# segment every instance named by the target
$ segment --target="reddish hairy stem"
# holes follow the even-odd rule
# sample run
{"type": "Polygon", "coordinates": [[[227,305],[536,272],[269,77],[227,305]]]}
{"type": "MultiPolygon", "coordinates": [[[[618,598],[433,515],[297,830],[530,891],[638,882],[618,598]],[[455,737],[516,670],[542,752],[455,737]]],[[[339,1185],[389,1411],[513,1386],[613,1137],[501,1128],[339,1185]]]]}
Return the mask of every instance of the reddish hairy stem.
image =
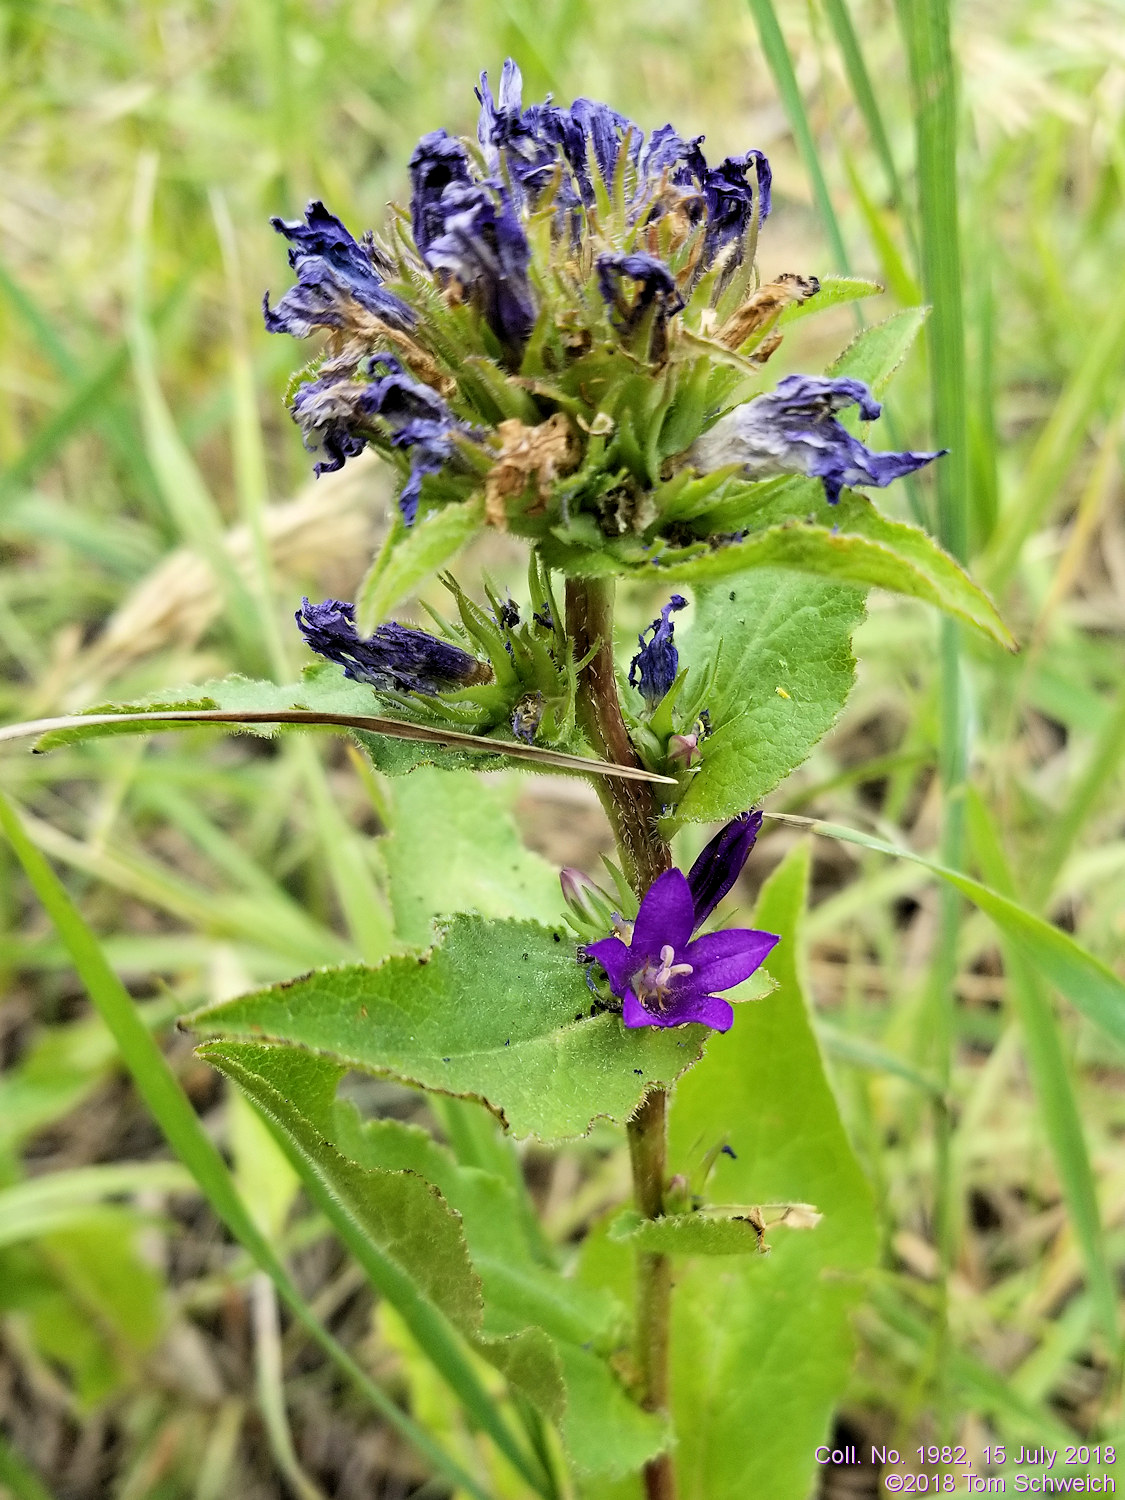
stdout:
{"type": "MultiPolygon", "coordinates": [[[[577,707],[580,724],[598,755],[619,765],[640,764],[622,716],[613,661],[613,581],[571,579],[566,586],[566,631],[579,660],[597,644],[597,650],[581,674],[577,707]]],[[[669,1405],[669,1343],[672,1277],[671,1261],[665,1254],[637,1253],[635,1356],[644,1407],[665,1414],[669,1405]]],[[[671,864],[670,848],[659,832],[653,787],[645,783],[617,780],[596,787],[612,828],[626,876],[640,897],[671,864]]],[[[637,1211],[647,1218],[661,1217],[667,1171],[666,1090],[656,1089],[648,1092],[627,1127],[637,1211]]],[[[643,1474],[646,1500],[676,1500],[676,1478],[671,1455],[665,1452],[646,1464],[643,1474]]]]}

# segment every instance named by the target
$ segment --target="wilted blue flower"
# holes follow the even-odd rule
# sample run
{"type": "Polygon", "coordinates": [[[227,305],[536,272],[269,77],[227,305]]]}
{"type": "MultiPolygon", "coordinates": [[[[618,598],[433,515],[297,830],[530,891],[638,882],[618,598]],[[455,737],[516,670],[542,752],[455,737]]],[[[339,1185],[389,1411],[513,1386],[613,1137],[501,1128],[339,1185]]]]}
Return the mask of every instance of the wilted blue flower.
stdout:
{"type": "Polygon", "coordinates": [[[318,327],[351,332],[359,331],[364,312],[401,331],[411,328],[416,320],[414,312],[401,298],[386,290],[377,266],[375,246],[368,235],[358,243],[338,218],[328,212],[323,203],[315,199],[307,206],[305,222],[289,223],[275,216],[270,223],[291,242],[287,258],[297,274],[297,285],[289,290],[275,309],[270,309],[268,292],[262,300],[266,329],[304,338],[318,327]]]}
{"type": "Polygon", "coordinates": [[[690,940],[697,925],[692,888],[681,870],[672,869],[659,876],[644,895],[628,943],[618,936],[605,937],[582,948],[584,955],[597,961],[605,972],[613,993],[623,1000],[623,1023],[628,1027],[654,1026],[665,1027],[695,1022],[726,1032],[733,1022],[733,1008],[715,992],[729,989],[754,974],[779,939],[775,935],[751,929],[729,929],[690,940]]]}
{"type": "Polygon", "coordinates": [[[390,429],[392,446],[408,450],[411,465],[409,477],[399,496],[399,506],[407,526],[413,525],[417,515],[422,479],[427,474],[437,473],[456,457],[455,435],[472,436],[472,429],[455,417],[445,401],[436,391],[407,374],[398,360],[391,356],[377,356],[369,362],[369,372],[374,375],[380,369],[385,371],[362,389],[361,406],[366,415],[380,417],[390,429]]]}
{"type": "Polygon", "coordinates": [[[584,201],[589,207],[595,200],[591,172],[596,169],[607,185],[612,183],[623,144],[628,138],[627,155],[635,163],[639,157],[644,142],[644,133],[640,126],[605,103],[581,97],[573,101],[568,113],[574,127],[563,147],[570,145],[572,166],[578,179],[584,201]]]}
{"type": "Polygon", "coordinates": [[[673,685],[678,671],[678,651],[674,643],[674,628],[670,617],[672,613],[686,607],[687,600],[675,593],[661,611],[659,618],[638,637],[640,651],[631,661],[628,681],[641,693],[650,709],[663,698],[673,685]],[[645,637],[651,630],[651,639],[646,643],[645,637]]]}
{"type": "Polygon", "coordinates": [[[455,434],[473,436],[473,430],[455,417],[442,397],[431,387],[412,378],[392,355],[379,355],[367,361],[366,373],[375,377],[367,382],[328,375],[299,386],[291,408],[310,451],[321,452],[328,456],[314,466],[316,474],[338,470],[348,458],[360,454],[376,430],[376,418],[384,424],[392,445],[410,453],[410,473],[398,501],[407,526],[416,520],[423,476],[438,472],[456,458],[455,434]]]}
{"type": "Polygon", "coordinates": [[[704,191],[707,203],[707,227],[703,260],[709,265],[729,244],[740,245],[752,219],[754,207],[754,192],[746,174],[753,167],[758,190],[758,223],[764,223],[770,212],[772,175],[770,165],[764,153],[755,149],[737,157],[728,157],[716,167],[707,171],[704,183],[704,191]]]}
{"type": "Polygon", "coordinates": [[[377,627],[372,635],[361,639],[355,629],[353,604],[331,599],[313,606],[306,597],[294,617],[310,649],[343,667],[345,676],[384,691],[416,692],[430,694],[492,680],[492,668],[467,652],[424,631],[391,623],[377,627]]]}
{"type": "Polygon", "coordinates": [[[440,206],[442,194],[451,183],[467,185],[472,181],[468,155],[462,142],[441,128],[422,137],[411,157],[408,169],[412,188],[411,203],[412,231],[417,250],[424,256],[435,238],[444,231],[444,215],[440,206]]]}
{"type": "Polygon", "coordinates": [[[709,170],[700,146],[705,137],[700,135],[686,142],[670,123],[652,131],[639,156],[639,172],[646,185],[657,183],[666,172],[670,181],[677,186],[697,188],[701,196],[700,212],[704,206],[702,199],[703,188],[709,170]]]}
{"type": "Polygon", "coordinates": [[[655,309],[648,354],[653,359],[662,358],[667,345],[667,318],[683,309],[684,303],[672,274],[663,261],[646,254],[602,254],[596,261],[599,290],[610,311],[611,322],[620,334],[626,337],[642,325],[650,311],[655,309]],[[632,281],[635,290],[631,298],[626,295],[623,284],[632,281]]]}
{"type": "Polygon", "coordinates": [[[440,231],[431,240],[424,256],[429,267],[449,272],[478,301],[486,323],[510,352],[519,353],[535,324],[536,304],[527,275],[531,252],[524,230],[509,194],[504,188],[493,190],[482,184],[452,182],[445,188],[434,210],[435,224],[440,217],[440,231]]]}
{"type": "Polygon", "coordinates": [[[945,452],[873,452],[836,420],[835,412],[857,402],[863,420],[878,419],[882,408],[864,382],[849,378],[818,377],[793,374],[782,379],[774,392],[761,395],[727,414],[689,449],[688,460],[703,472],[737,462],[747,477],[757,479],[783,474],[801,474],[822,479],[828,503],[836,504],[845,485],[871,485],[882,487],[938,458],[945,452]]]}
{"type": "Polygon", "coordinates": [[[353,380],[328,377],[307,382],[298,388],[292,403],[292,414],[301,429],[306,448],[311,452],[327,455],[313,466],[316,475],[339,470],[348,458],[355,457],[364,450],[368,439],[365,431],[370,425],[360,405],[364,387],[353,380]]]}
{"type": "Polygon", "coordinates": [[[758,809],[741,813],[727,824],[706,846],[694,863],[687,877],[694,904],[696,927],[700,926],[734,885],[755,843],[762,824],[762,813],[758,809]]]}
{"type": "Polygon", "coordinates": [[[495,180],[509,180],[518,202],[527,192],[535,201],[556,175],[560,176],[560,206],[577,204],[577,195],[555,170],[569,121],[568,115],[551,104],[549,100],[522,110],[522,77],[516,62],[509,57],[503,67],[498,99],[492,95],[486,71],[481,73],[477,97],[481,105],[477,132],[487,169],[495,180]]]}
{"type": "MultiPolygon", "coordinates": [[[[746,175],[752,165],[757,179],[760,222],[770,211],[770,167],[762,151],[753,150],[709,168],[700,148],[702,135],[685,142],[670,123],[655,129],[648,138],[638,124],[603,102],[578,97],[569,107],[554,106],[550,100],[521,108],[522,79],[518,68],[510,58],[504,65],[498,99],[493,96],[484,73],[477,94],[482,104],[478,132],[488,169],[496,177],[502,176],[501,153],[505,156],[507,175],[518,200],[526,190],[534,198],[557,179],[560,209],[580,204],[590,209],[596,200],[594,172],[610,187],[623,149],[635,178],[630,195],[630,217],[634,222],[659,217],[668,207],[665,197],[668,186],[676,189],[692,223],[708,219],[699,269],[705,269],[732,241],[740,244],[753,212],[753,189],[746,175]]],[[[732,252],[731,265],[740,257],[732,252]]]]}

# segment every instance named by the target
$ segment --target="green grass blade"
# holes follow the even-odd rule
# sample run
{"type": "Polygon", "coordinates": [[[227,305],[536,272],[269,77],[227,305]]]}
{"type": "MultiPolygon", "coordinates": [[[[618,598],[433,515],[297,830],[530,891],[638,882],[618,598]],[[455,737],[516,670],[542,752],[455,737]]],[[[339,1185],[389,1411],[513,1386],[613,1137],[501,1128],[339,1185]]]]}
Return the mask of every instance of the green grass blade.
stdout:
{"type": "Polygon", "coordinates": [[[136,1013],[134,1003],[106,961],[98,943],[44,857],[29,840],[12,805],[0,793],[0,825],[42,905],[56,927],[93,1002],[113,1036],[138,1091],[177,1156],[189,1170],[218,1216],[271,1280],[299,1323],[380,1412],[435,1468],[479,1500],[490,1500],[485,1491],[447,1452],[393,1403],[317,1320],[242,1201],[227,1166],[204,1129],[160,1049],[136,1013]]]}
{"type": "Polygon", "coordinates": [[[836,39],[855,100],[863,116],[886,177],[890,195],[895,204],[901,208],[906,203],[887,134],[858,37],[855,31],[846,0],[824,0],[825,13],[836,39]]]}
{"type": "Polygon", "coordinates": [[[237,638],[250,664],[258,663],[264,654],[261,610],[234,563],[226,543],[226,532],[220,513],[176,426],[159,381],[155,340],[146,305],[149,224],[156,177],[156,158],[147,154],[140,160],[134,204],[132,297],[129,315],[129,344],[140,401],[142,425],[149,457],[168,511],[186,541],[209,565],[222,591],[237,638]]]}
{"type": "Polygon", "coordinates": [[[1125,1045],[1125,984],[1106,964],[1082,948],[1074,939],[1005,894],[937,861],[846,826],[782,814],[766,814],[777,819],[810,828],[813,832],[916,863],[944,880],[984,912],[1045,979],[1058,988],[1078,1011],[1121,1045],[1125,1045]]]}
{"type": "MultiPolygon", "coordinates": [[[[1015,951],[1002,939],[1006,970],[1022,1029],[1028,1062],[1043,1121],[1101,1325],[1113,1349],[1120,1343],[1114,1275],[1107,1258],[1094,1178],[1070,1076],[1050,1002],[1037,973],[1024,954],[1015,951]]],[[[970,789],[967,800],[968,823],[974,849],[983,872],[994,888],[1014,899],[1015,884],[992,818],[979,794],[970,789]]]]}
{"type": "Polygon", "coordinates": [[[927,330],[930,365],[932,419],[934,443],[951,451],[934,469],[938,500],[937,530],[944,547],[962,562],[966,558],[968,531],[968,456],[961,256],[959,232],[956,87],[947,0],[898,0],[898,11],[909,58],[916,127],[917,178],[923,291],[932,311],[927,330]]]}
{"type": "Polygon", "coordinates": [[[1003,513],[994,535],[987,576],[998,592],[1010,578],[1026,541],[1044,519],[1054,499],[1060,494],[1086,437],[1092,417],[1125,357],[1125,284],[1094,319],[1084,356],[1067,382],[1037,440],[1022,477],[1016,497],[1003,513]]]}
{"type": "MultiPolygon", "coordinates": [[[[968,547],[968,437],[958,204],[957,105],[949,0],[897,0],[898,15],[908,57],[914,115],[921,273],[924,295],[933,308],[926,332],[934,445],[951,450],[936,466],[937,534],[947,551],[964,563],[968,547]]],[[[943,793],[941,855],[947,867],[962,863],[963,803],[960,795],[969,758],[967,703],[962,679],[960,630],[954,621],[942,620],[940,644],[940,772],[943,793]]],[[[947,1290],[956,1255],[956,1217],[953,1197],[952,1122],[949,1111],[940,1107],[935,1114],[934,1230],[943,1274],[933,1342],[943,1431],[949,1428],[948,1380],[950,1372],[947,1290]]],[[[937,1076],[947,1090],[952,1074],[955,1023],[953,998],[961,907],[953,887],[941,893],[938,940],[928,986],[937,1076]]]]}
{"type": "Polygon", "coordinates": [[[1037,864],[1037,894],[1045,899],[1053,886],[1062,866],[1100,796],[1125,756],[1125,687],[1121,688],[1118,704],[1098,734],[1087,764],[1067,796],[1052,826],[1045,850],[1037,864]]]}
{"type": "Polygon", "coordinates": [[[4,1437],[0,1433],[0,1491],[7,1488],[14,1500],[53,1500],[52,1495],[4,1437]]]}
{"type": "Polygon", "coordinates": [[[771,0],[748,0],[758,31],[760,44],[775,82],[801,157],[809,177],[817,207],[837,270],[844,275],[850,274],[849,262],[840,227],[820,164],[817,149],[790,55],[771,0]]]}

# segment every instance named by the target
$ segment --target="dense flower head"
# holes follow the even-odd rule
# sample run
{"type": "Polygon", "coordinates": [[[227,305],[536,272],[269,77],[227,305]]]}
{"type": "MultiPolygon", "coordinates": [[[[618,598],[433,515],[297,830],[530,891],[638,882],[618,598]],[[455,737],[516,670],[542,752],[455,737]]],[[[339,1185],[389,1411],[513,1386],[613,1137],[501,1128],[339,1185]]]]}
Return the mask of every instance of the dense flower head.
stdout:
{"type": "Polygon", "coordinates": [[[876,452],[869,449],[836,419],[836,412],[856,403],[863,421],[877,420],[883,409],[864,382],[847,377],[829,378],[794,375],[784,377],[773,392],[761,395],[730,412],[698,440],[689,456],[703,471],[738,462],[748,478],[761,478],[781,473],[800,474],[822,479],[828,504],[836,504],[845,485],[871,485],[882,487],[940,457],[943,452],[876,452]]]}
{"type": "Polygon", "coordinates": [[[406,527],[433,509],[484,499],[482,523],[527,536],[565,568],[581,573],[591,551],[614,550],[626,564],[667,561],[672,548],[729,545],[741,524],[713,526],[708,484],[690,485],[691,474],[741,466],[740,483],[781,474],[816,474],[833,502],[844,484],[885,484],[933,455],[872,453],[835,419],[842,405],[856,400],[868,419],[879,409],[859,382],[790,375],[766,395],[761,369],[780,343],[785,309],[820,295],[817,277],[788,273],[762,285],[755,264],[758,233],[772,211],[770,162],[756,147],[708,163],[701,136],[683,136],[671,122],[647,129],[609,104],[588,98],[524,103],[520,70],[510,58],[495,85],[482,73],[475,142],[438,127],[423,135],[409,160],[409,213],[393,217],[384,236],[355,235],[319,201],[309,204],[304,221],[272,221],[287,241],[296,283],[265,314],[268,329],[324,339],[290,402],[320,473],[337,469],[369,446],[397,463],[404,478],[399,507],[406,527]]]}

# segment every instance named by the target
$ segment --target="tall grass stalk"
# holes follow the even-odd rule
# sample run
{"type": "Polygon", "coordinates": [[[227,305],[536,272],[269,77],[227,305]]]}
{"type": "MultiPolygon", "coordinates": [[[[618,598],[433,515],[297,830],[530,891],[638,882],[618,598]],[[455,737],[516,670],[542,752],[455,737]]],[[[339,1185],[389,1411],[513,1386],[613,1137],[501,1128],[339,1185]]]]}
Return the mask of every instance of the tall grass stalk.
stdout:
{"type": "Polygon", "coordinates": [[[109,1029],[137,1089],[173,1150],[192,1174],[211,1207],[266,1274],[303,1328],[389,1423],[439,1471],[478,1500],[490,1500],[480,1485],[422,1428],[389,1399],[316,1318],[240,1196],[229,1170],[203,1127],[159,1047],[136,1012],[131,998],[106,960],[100,946],[44,857],[30,841],[12,804],[0,794],[0,826],[31,885],[66,946],[94,1005],[109,1029]]]}
{"type": "MultiPolygon", "coordinates": [[[[937,467],[937,535],[954,557],[966,559],[969,532],[968,447],[961,253],[958,211],[958,115],[949,0],[898,0],[898,14],[908,56],[914,114],[920,251],[923,291],[932,308],[927,334],[933,438],[950,451],[937,467]]],[[[963,858],[964,790],[969,758],[968,701],[962,668],[960,632],[954,621],[942,620],[940,654],[940,772],[943,795],[941,857],[945,865],[959,869],[963,858]]],[[[939,1315],[935,1320],[935,1368],[943,1427],[950,1425],[948,1283],[956,1255],[956,1213],[952,1150],[952,1123],[948,1109],[940,1105],[935,1112],[934,1232],[942,1273],[939,1315]]],[[[935,1048],[934,1071],[946,1090],[951,1082],[956,1034],[957,952],[963,903],[947,885],[940,893],[940,920],[931,979],[931,1011],[935,1048]]]]}

